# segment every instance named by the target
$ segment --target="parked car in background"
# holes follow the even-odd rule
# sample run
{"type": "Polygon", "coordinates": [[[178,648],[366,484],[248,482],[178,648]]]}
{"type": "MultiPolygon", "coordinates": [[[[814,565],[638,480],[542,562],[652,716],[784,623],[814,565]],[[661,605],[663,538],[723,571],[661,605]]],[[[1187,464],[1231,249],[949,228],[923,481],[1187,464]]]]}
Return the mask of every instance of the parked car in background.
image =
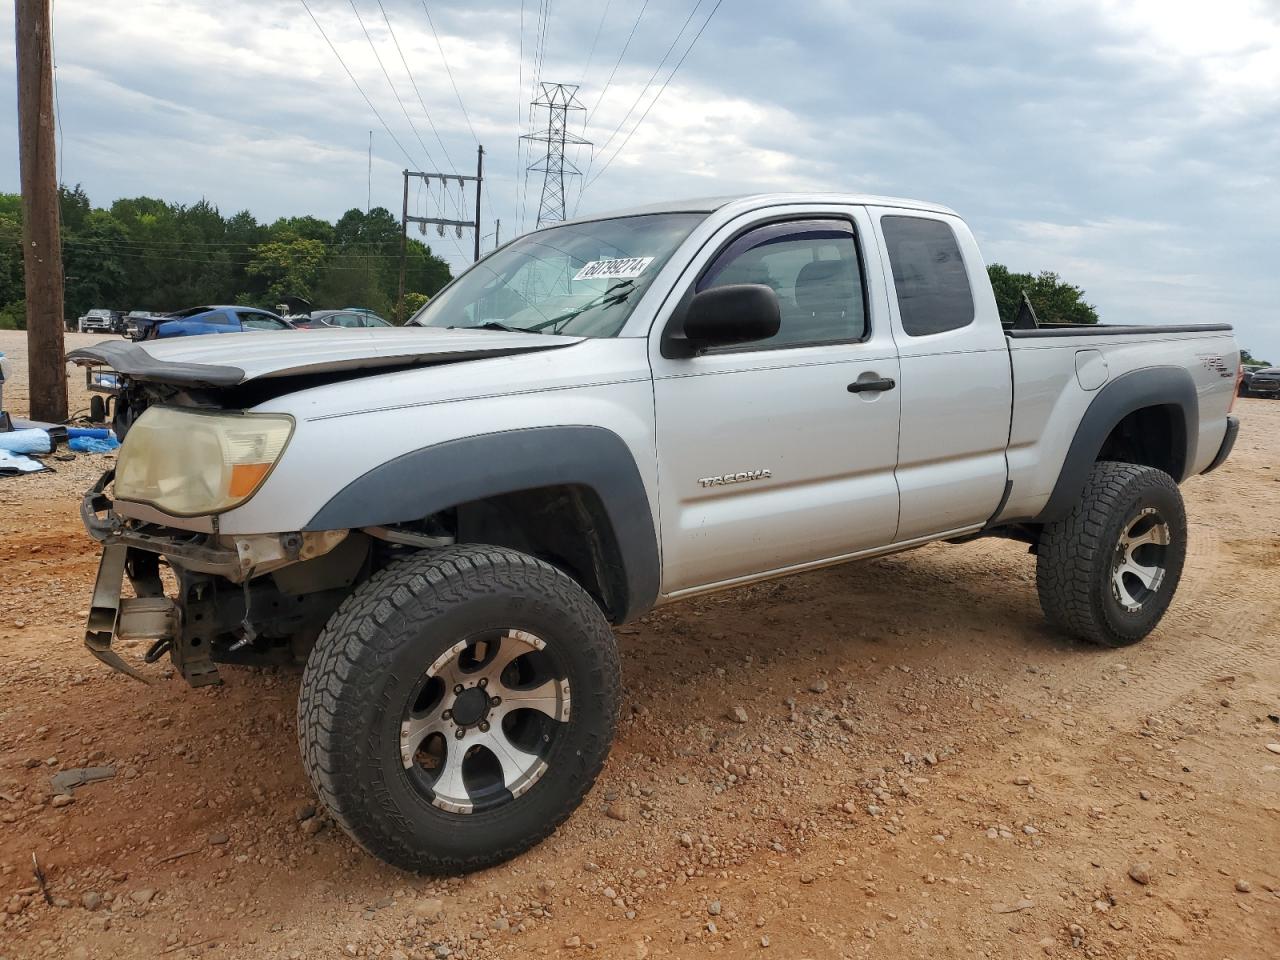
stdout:
{"type": "Polygon", "coordinates": [[[1246,367],[1246,373],[1241,383],[1241,396],[1280,398],[1280,367],[1261,367],[1253,370],[1251,375],[1246,367]]]}
{"type": "Polygon", "coordinates": [[[372,311],[355,308],[348,308],[340,310],[316,310],[305,316],[294,318],[293,322],[301,329],[339,328],[358,328],[391,327],[391,323],[372,311]]]}
{"type": "Polygon", "coordinates": [[[137,318],[136,325],[138,332],[132,339],[147,340],[189,336],[260,331],[276,331],[297,329],[293,324],[270,312],[256,308],[239,306],[212,306],[204,305],[148,320],[137,318]]]}
{"type": "Polygon", "coordinates": [[[102,308],[96,308],[88,311],[78,319],[78,332],[85,333],[111,333],[116,332],[113,311],[102,308]]]}
{"type": "Polygon", "coordinates": [[[145,321],[153,320],[157,315],[150,311],[140,310],[132,310],[124,317],[124,324],[123,335],[131,339],[139,339],[138,332],[141,324],[145,321]]]}

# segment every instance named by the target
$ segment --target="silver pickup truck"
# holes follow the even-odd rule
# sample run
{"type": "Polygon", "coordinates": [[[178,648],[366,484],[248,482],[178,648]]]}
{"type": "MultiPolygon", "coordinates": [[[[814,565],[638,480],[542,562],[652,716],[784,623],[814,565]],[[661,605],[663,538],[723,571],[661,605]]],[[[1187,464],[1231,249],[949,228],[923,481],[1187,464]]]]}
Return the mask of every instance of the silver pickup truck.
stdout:
{"type": "Polygon", "coordinates": [[[85,525],[104,547],[88,625],[87,646],[108,664],[142,678],[147,669],[111,648],[114,637],[154,639],[147,662],[166,653],[191,684],[217,682],[219,665],[305,661],[298,716],[304,766],[331,816],[370,853],[408,869],[454,873],[501,862],[545,838],[583,799],[606,759],[619,709],[619,661],[610,627],[687,596],[931,543],[997,535],[1031,544],[1043,612],[1062,631],[1104,647],[1138,642],[1160,622],[1181,576],[1188,534],[1179,482],[1219,466],[1232,450],[1238,350],[1228,326],[1002,326],[979,249],[962,219],[932,203],[852,195],[774,195],[678,203],[557,225],[511,241],[453,281],[404,328],[103,344],[73,353],[79,363],[109,365],[124,378],[114,420],[123,443],[116,468],[85,496],[85,525]]]}

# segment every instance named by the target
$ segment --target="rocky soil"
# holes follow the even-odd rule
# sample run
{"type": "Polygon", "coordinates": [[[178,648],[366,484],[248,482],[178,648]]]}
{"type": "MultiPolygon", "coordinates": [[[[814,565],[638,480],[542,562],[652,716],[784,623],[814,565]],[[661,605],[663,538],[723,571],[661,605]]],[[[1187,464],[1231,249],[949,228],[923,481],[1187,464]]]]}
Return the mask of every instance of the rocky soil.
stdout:
{"type": "MultiPolygon", "coordinates": [[[[511,864],[459,880],[408,876],[371,860],[315,809],[293,734],[297,672],[223,669],[226,685],[193,691],[159,664],[148,687],[105,669],[80,645],[97,552],[77,520],[78,497],[112,458],[82,455],[49,473],[0,482],[0,958],[477,958],[538,956],[900,958],[1276,958],[1280,946],[1280,402],[1241,401],[1243,426],[1235,457],[1218,473],[1185,484],[1193,538],[1182,588],[1166,621],[1144,644],[1118,651],[1083,648],[1044,626],[1034,596],[1034,561],[1020,544],[993,540],[924,550],[721,594],[661,610],[618,631],[627,690],[620,736],[602,777],[581,809],[547,842],[511,864]],[[99,782],[55,787],[50,777],[75,768],[108,768],[99,782]]],[[[22,363],[22,335],[0,333],[0,348],[22,363]]],[[[8,400],[25,397],[22,384],[9,383],[8,400]]]]}

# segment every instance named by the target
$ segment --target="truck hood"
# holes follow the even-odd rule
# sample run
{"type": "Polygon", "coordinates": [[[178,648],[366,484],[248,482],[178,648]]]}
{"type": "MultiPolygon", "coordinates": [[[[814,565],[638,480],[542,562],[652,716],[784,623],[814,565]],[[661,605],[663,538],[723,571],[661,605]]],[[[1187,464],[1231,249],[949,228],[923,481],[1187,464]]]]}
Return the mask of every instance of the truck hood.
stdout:
{"type": "Polygon", "coordinates": [[[67,359],[84,366],[105,365],[131,379],[196,387],[229,388],[255,380],[354,371],[442,364],[562,348],[581,342],[581,338],[497,331],[412,327],[359,330],[340,329],[298,332],[264,332],[212,335],[142,342],[109,341],[71,351],[67,359]]]}

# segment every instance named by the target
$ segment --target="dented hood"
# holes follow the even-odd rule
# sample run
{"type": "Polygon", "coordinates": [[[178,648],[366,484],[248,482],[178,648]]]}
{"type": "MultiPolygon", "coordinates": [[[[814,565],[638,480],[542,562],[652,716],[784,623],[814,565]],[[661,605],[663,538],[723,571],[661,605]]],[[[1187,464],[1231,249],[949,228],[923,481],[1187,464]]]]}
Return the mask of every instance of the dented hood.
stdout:
{"type": "Polygon", "coordinates": [[[581,338],[484,330],[449,329],[411,326],[362,330],[338,329],[316,331],[239,333],[136,342],[113,340],[72,351],[67,358],[81,365],[105,365],[131,379],[191,386],[225,388],[261,379],[421,365],[430,365],[505,356],[565,347],[580,342],[581,338]]]}

